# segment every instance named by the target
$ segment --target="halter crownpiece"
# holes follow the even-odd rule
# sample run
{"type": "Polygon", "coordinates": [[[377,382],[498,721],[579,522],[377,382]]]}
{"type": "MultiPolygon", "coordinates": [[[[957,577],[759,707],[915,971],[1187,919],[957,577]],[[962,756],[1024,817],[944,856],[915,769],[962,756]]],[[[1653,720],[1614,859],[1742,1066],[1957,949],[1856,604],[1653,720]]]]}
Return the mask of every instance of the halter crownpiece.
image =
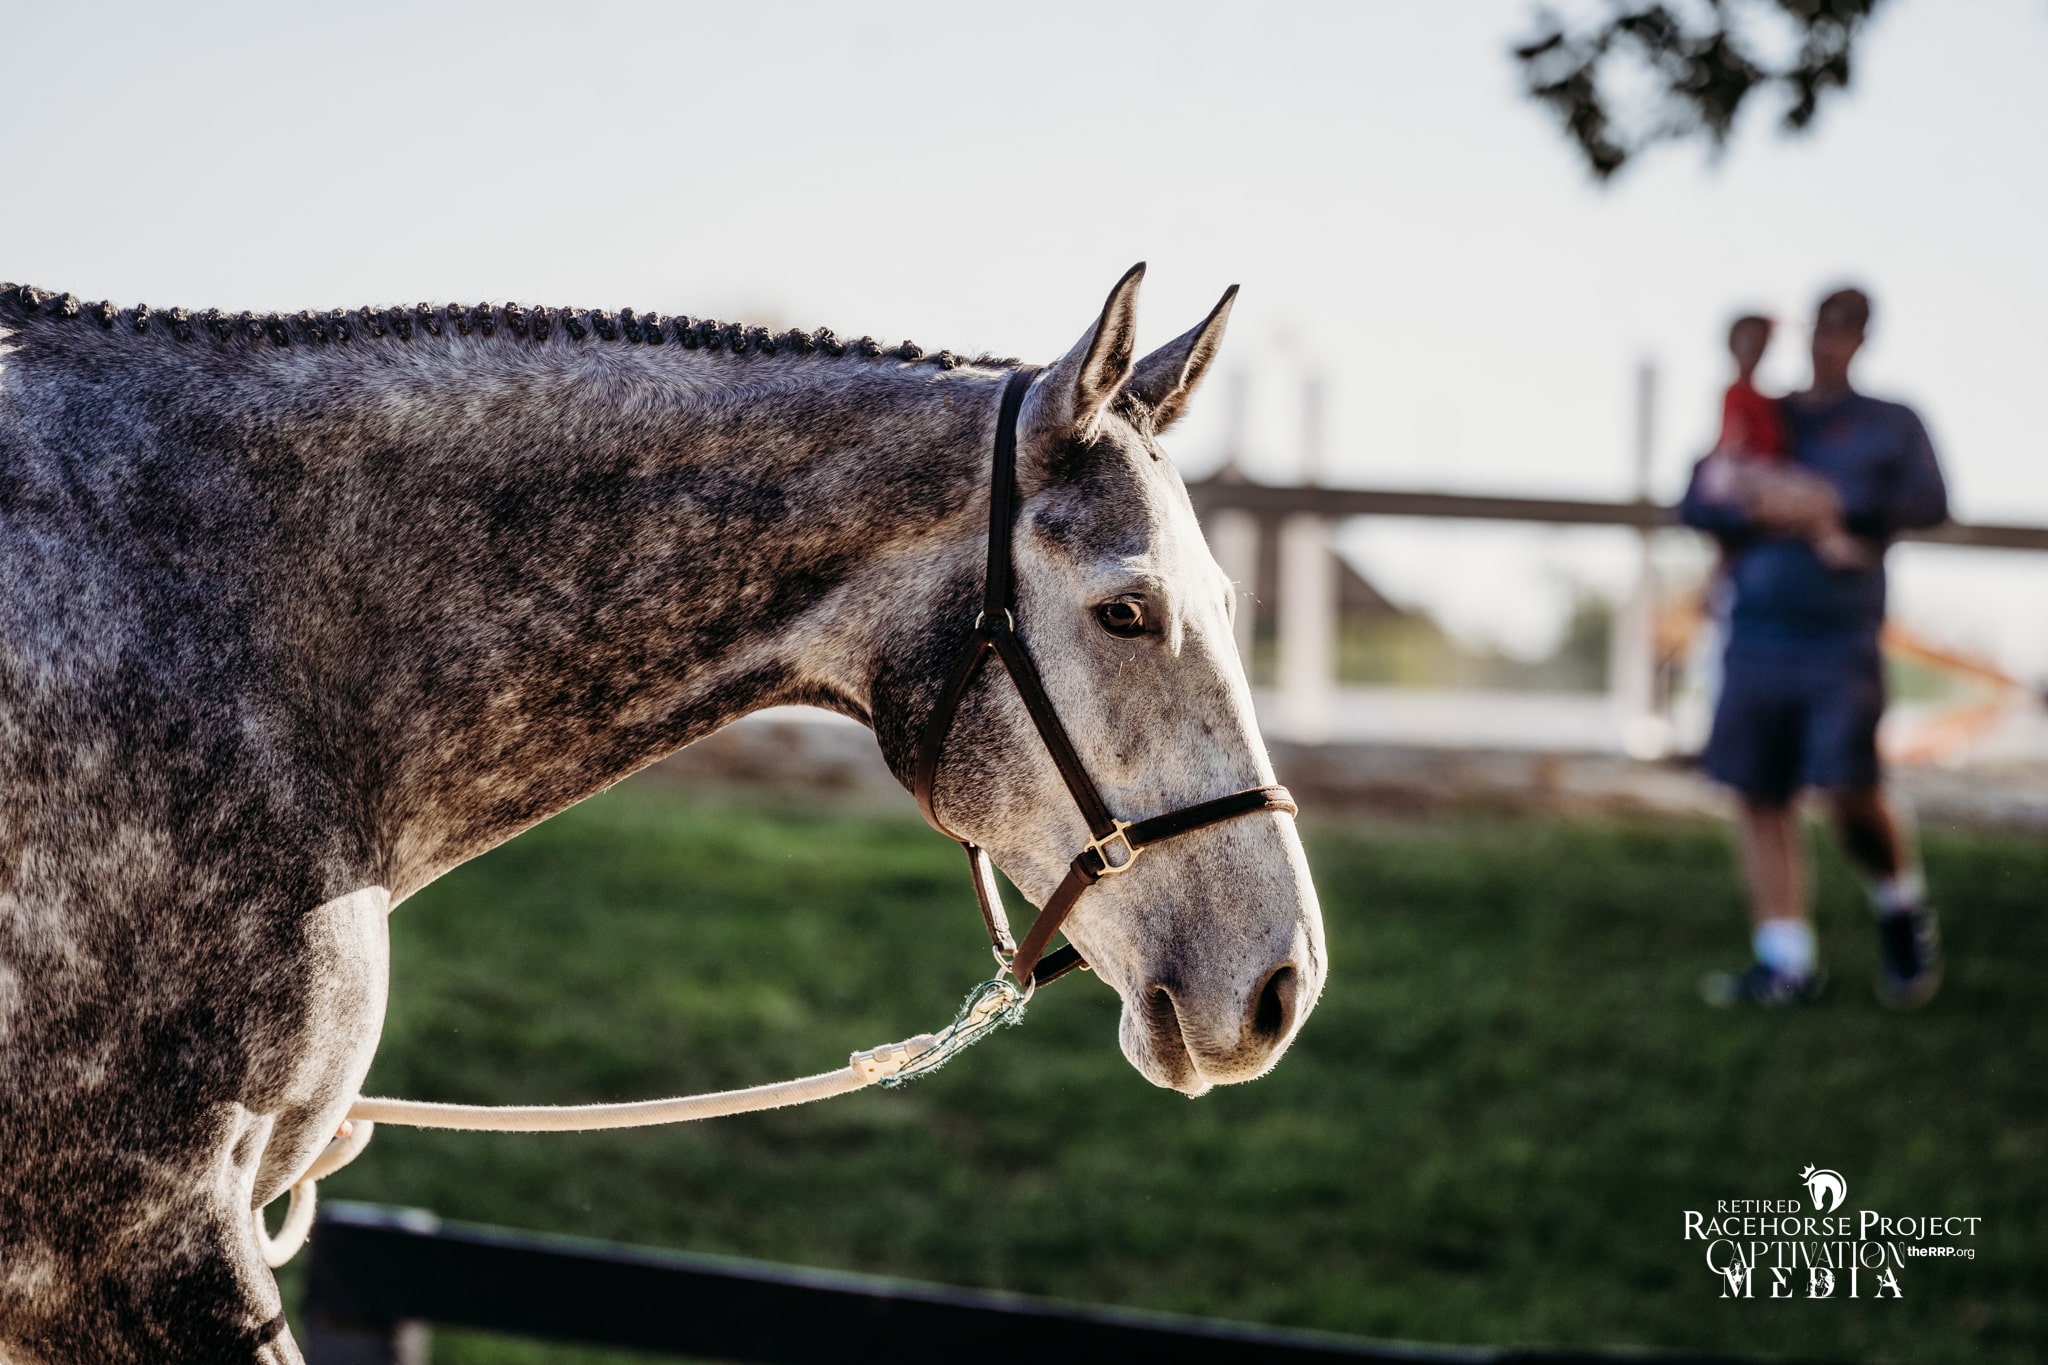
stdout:
{"type": "Polygon", "coordinates": [[[1022,367],[1012,373],[1004,390],[996,430],[990,496],[988,555],[982,604],[964,647],[922,735],[914,778],[914,794],[927,821],[966,850],[977,899],[996,957],[1019,985],[1031,990],[1087,964],[1073,944],[1046,951],[1083,891],[1098,881],[1127,871],[1150,845],[1237,817],[1272,810],[1294,815],[1298,810],[1286,788],[1276,785],[1257,786],[1133,823],[1117,819],[1085,769],[1018,631],[1012,541],[1019,508],[1016,480],[1017,428],[1023,400],[1041,368],[1022,367]],[[992,864],[985,850],[947,828],[935,809],[935,782],[944,747],[962,701],[992,654],[1009,674],[1041,739],[1092,834],[1019,944],[1012,937],[992,864]]]}

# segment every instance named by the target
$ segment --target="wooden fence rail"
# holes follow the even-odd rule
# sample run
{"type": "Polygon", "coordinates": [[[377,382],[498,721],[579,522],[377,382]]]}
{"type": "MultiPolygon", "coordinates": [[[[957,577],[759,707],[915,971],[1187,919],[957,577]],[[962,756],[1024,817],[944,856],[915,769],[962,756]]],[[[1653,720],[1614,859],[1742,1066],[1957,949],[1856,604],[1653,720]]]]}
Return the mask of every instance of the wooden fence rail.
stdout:
{"type": "MultiPolygon", "coordinates": [[[[1654,529],[1677,526],[1676,508],[1652,501],[1614,501],[1464,494],[1407,490],[1263,485],[1209,481],[1190,485],[1189,492],[1199,515],[1227,509],[1269,516],[1308,514],[1330,517],[1379,516],[1508,521],[1538,524],[1585,525],[1654,529]]],[[[1933,528],[1903,532],[1899,539],[1989,549],[2048,551],[2048,526],[1948,522],[1933,528]]]]}
{"type": "MultiPolygon", "coordinates": [[[[1359,731],[1360,708],[1343,704],[1337,677],[1339,596],[1332,533],[1347,518],[1375,516],[1618,528],[1635,532],[1638,542],[1633,588],[1617,608],[1610,641],[1606,695],[1552,698],[1544,722],[1521,727],[1520,739],[1536,746],[1587,747],[1651,759],[1668,756],[1676,733],[1669,698],[1660,687],[1652,538],[1676,526],[1676,508],[1645,498],[1621,501],[1488,495],[1412,490],[1254,484],[1228,474],[1189,484],[1190,497],[1221,566],[1244,588],[1236,623],[1240,652],[1251,659],[1254,634],[1270,625],[1276,646],[1273,685],[1260,714],[1269,735],[1307,744],[1384,736],[1359,731]]],[[[2048,526],[1949,523],[1903,534],[1899,539],[1988,550],[2048,552],[2048,526]]],[[[1387,709],[1375,705],[1366,714],[1383,727],[1387,709]]]]}

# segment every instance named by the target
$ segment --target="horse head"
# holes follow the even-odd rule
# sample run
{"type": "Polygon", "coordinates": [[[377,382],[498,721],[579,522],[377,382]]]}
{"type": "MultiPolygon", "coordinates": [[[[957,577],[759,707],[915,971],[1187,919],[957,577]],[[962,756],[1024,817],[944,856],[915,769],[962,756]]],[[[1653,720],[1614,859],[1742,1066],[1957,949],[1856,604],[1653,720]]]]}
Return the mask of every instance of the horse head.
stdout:
{"type": "MultiPolygon", "coordinates": [[[[1207,549],[1182,481],[1159,445],[1216,354],[1235,289],[1198,326],[1142,360],[1134,359],[1135,301],[1142,265],[1118,282],[1097,320],[1066,355],[1032,381],[1016,415],[1015,628],[1080,763],[1114,815],[1134,822],[1274,782],[1232,630],[1235,588],[1207,549]]],[[[1319,995],[1327,966],[1319,907],[1294,821],[1283,809],[1262,809],[1106,862],[1130,862],[1083,893],[1063,925],[1070,941],[1122,999],[1121,1045],[1129,1061],[1154,1083],[1192,1094],[1261,1075],[1277,1061],[1319,995]]],[[[1092,835],[1014,678],[983,668],[947,720],[930,800],[950,833],[985,849],[1033,903],[1045,904],[1092,835]]]]}

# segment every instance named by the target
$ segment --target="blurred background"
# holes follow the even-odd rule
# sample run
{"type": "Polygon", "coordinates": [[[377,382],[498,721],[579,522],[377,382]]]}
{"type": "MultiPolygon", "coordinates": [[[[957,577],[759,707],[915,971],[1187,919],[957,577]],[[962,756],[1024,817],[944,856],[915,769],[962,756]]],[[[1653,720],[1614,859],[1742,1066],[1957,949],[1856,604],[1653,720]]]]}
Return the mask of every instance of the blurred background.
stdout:
{"type": "MultiPolygon", "coordinates": [[[[1725,21],[1765,70],[1797,64],[1813,14],[1848,13],[1847,86],[1822,82],[1809,127],[1782,128],[1797,85],[1763,80],[1717,124],[1620,59],[1606,78],[1611,147],[1577,140],[1518,47],[1649,7],[1585,4],[645,4],[65,5],[3,0],[0,27],[10,105],[0,276],[119,302],[267,310],[437,299],[639,307],[1049,359],[1072,344],[1124,268],[1146,259],[1146,345],[1190,327],[1232,281],[1244,286],[1219,371],[1171,441],[1219,553],[1254,599],[1243,640],[1284,779],[1317,799],[1309,829],[1340,967],[1322,1011],[1273,1079],[1196,1105],[1147,1092],[1116,1056],[1107,993],[1071,983],[1034,1006],[1034,1022],[908,1093],[668,1136],[570,1139],[387,1134],[333,1191],[494,1221],[1382,1336],[2028,1359],[2048,1324],[2021,1285],[2048,1211],[2037,1004],[2048,804],[2048,554],[2019,547],[2048,522],[2048,462],[2038,428],[2047,316],[2048,11],[2036,0],[1861,5],[1673,4],[1699,32],[1725,21]],[[1884,739],[1928,834],[1929,878],[1952,917],[1950,988],[1925,1018],[1891,1020],[1854,988],[1794,1020],[1702,1018],[1688,983],[1735,943],[1741,903],[1712,791],[1692,774],[1714,654],[1696,609],[1712,553],[1658,518],[1714,438],[1730,317],[1759,310],[1782,320],[1766,387],[1797,387],[1813,301],[1849,281],[1876,300],[1859,382],[1927,418],[1960,523],[2017,529],[1979,544],[1908,543],[1892,552],[1894,709],[1884,739]],[[1811,1161],[1906,1201],[1985,1214],[1991,1241],[1973,1264],[1914,1267],[1926,1289],[1885,1318],[1839,1303],[1733,1313],[1678,1237],[1680,1208],[1783,1192],[1811,1161]],[[1357,493],[1315,515],[1241,490],[1302,485],[1357,493]]],[[[781,715],[738,728],[433,888],[398,917],[393,1017],[371,1090],[462,1099],[619,1097],[769,1076],[934,1021],[976,972],[976,928],[944,842],[924,837],[857,730],[781,715]],[[754,862],[739,886],[718,881],[735,850],[754,862]],[[851,983],[805,961],[859,961],[851,983]]],[[[1824,860],[1820,924],[1853,981],[1868,937],[1847,871],[1824,860]]],[[[568,1359],[453,1335],[436,1359],[568,1359]]]]}

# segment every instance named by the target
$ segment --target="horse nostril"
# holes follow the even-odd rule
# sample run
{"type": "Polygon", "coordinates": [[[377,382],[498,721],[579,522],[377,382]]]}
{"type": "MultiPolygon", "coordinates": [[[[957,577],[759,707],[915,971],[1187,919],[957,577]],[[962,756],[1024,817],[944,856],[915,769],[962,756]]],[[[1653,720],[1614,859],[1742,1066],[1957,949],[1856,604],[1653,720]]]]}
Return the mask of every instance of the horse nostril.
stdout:
{"type": "Polygon", "coordinates": [[[1299,991],[1298,974],[1293,964],[1283,964],[1270,975],[1257,997],[1254,1007],[1251,1029],[1253,1036],[1262,1041],[1273,1042],[1285,1036],[1293,1020],[1299,991]]]}

